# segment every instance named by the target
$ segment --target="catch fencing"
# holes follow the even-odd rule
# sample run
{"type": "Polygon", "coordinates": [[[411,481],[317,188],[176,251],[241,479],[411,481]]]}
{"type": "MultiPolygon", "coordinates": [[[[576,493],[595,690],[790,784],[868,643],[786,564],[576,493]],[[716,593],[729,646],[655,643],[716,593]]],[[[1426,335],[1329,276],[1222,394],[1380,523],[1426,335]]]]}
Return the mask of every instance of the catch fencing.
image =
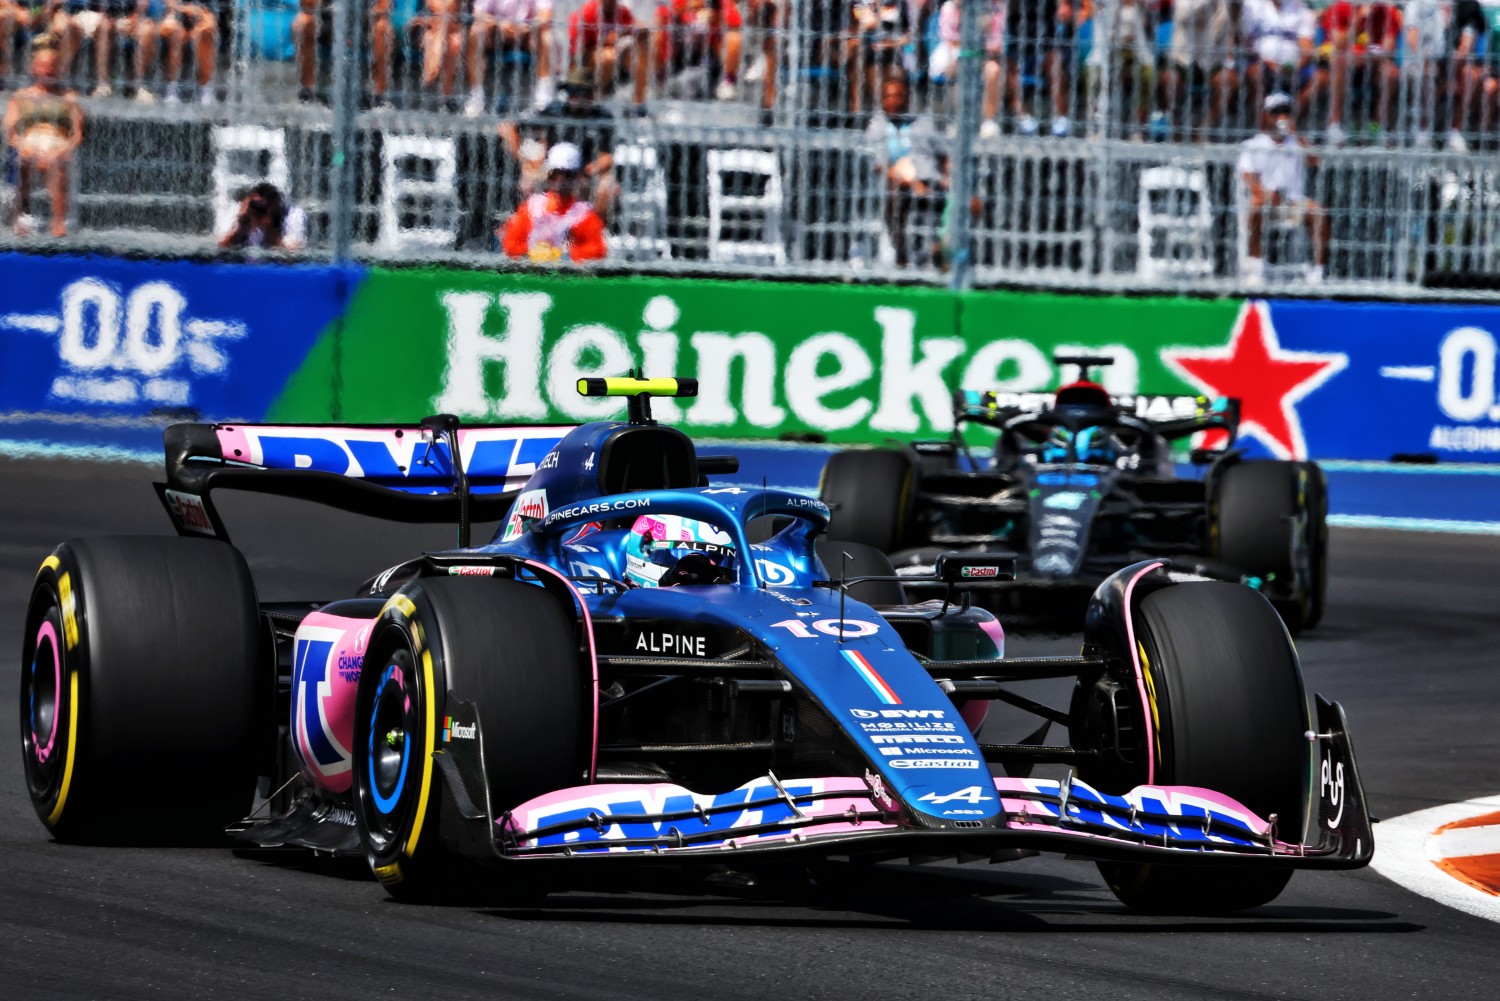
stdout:
{"type": "MultiPolygon", "coordinates": [[[[1436,41],[1414,12],[1398,26],[1334,6],[1279,35],[1293,47],[1278,57],[1246,14],[1231,32],[1224,0],[1178,0],[1171,15],[1142,0],[825,2],[821,0],[679,0],[628,24],[595,1],[373,0],[367,4],[280,0],[233,0],[222,5],[176,4],[147,44],[140,22],[101,31],[110,14],[36,14],[10,41],[6,95],[29,83],[25,55],[43,31],[57,38],[85,113],[85,137],[70,178],[69,236],[3,234],[3,246],[203,255],[235,222],[238,195],[258,180],[271,180],[307,213],[307,257],[318,260],[518,267],[499,253],[495,231],[526,193],[544,184],[536,169],[548,141],[582,137],[588,155],[609,154],[588,185],[607,209],[610,254],[597,270],[896,281],[962,287],[1002,285],[1092,290],[1323,292],[1386,297],[1479,294],[1500,282],[1499,8],[1479,31],[1452,19],[1436,41]],[[1242,145],[1258,133],[1267,96],[1288,93],[1306,204],[1255,208],[1241,167],[1242,145]],[[890,76],[905,80],[906,119],[882,111],[890,76]],[[580,119],[580,99],[609,113],[580,119]]],[[[48,196],[37,189],[21,211],[45,221],[48,196]]],[[[17,180],[13,155],[3,183],[17,180]]]]}

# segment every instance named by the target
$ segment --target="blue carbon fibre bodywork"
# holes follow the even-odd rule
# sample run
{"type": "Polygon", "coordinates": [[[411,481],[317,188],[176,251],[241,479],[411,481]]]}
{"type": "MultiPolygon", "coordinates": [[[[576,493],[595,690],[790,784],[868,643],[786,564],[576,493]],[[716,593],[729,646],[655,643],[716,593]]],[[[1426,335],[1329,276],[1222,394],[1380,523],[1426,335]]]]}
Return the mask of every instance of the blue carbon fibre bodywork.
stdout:
{"type": "Polygon", "coordinates": [[[664,588],[583,588],[583,598],[593,619],[679,621],[735,630],[771,653],[786,677],[808,693],[849,737],[887,789],[912,810],[933,818],[935,827],[954,820],[987,821],[998,816],[998,804],[990,800],[977,808],[960,794],[990,782],[987,764],[959,711],[878,611],[831,588],[812,586],[829,578],[812,545],[829,521],[828,507],[816,498],[780,489],[705,486],[601,496],[594,470],[607,439],[629,424],[602,423],[581,426],[565,436],[524,488],[505,525],[525,514],[521,532],[502,525],[502,537],[477,551],[540,561],[576,578],[624,581],[624,546],[631,522],[642,516],[673,515],[710,523],[730,535],[737,555],[731,584],[664,588]],[[790,521],[765,543],[751,544],[745,526],[767,516],[790,521]]]}

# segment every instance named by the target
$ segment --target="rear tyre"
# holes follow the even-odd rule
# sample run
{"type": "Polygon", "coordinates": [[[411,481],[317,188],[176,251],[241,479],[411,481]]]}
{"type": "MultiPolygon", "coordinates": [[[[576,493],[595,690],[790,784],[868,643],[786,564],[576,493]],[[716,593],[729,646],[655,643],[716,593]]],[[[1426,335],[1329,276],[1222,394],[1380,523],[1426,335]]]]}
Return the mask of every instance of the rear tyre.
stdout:
{"type": "Polygon", "coordinates": [[[915,488],[915,470],[908,456],[901,451],[889,449],[843,451],[833,455],[822,473],[820,496],[833,509],[828,537],[865,544],[887,554],[900,547],[907,532],[915,488]]]}
{"type": "MultiPolygon", "coordinates": [[[[877,549],[860,543],[825,538],[817,540],[816,551],[831,579],[838,579],[841,575],[846,577],[877,576],[895,577],[896,572],[887,556],[877,549]]],[[[900,581],[863,581],[847,586],[848,597],[873,606],[903,605],[907,603],[907,595],[900,581]]]]}
{"type": "Polygon", "coordinates": [[[222,542],[168,537],[106,537],[72,540],[58,547],[39,569],[26,618],[19,701],[24,773],[34,810],[57,840],[71,843],[134,844],[214,843],[223,839],[224,826],[243,817],[251,805],[256,781],[257,689],[260,679],[258,608],[250,574],[240,553],[222,542]]]}
{"type": "MultiPolygon", "coordinates": [[[[1156,784],[1205,787],[1232,797],[1264,819],[1275,813],[1282,838],[1300,838],[1304,821],[1308,710],[1298,661],[1285,629],[1264,597],[1240,585],[1220,581],[1171,585],[1147,595],[1141,602],[1136,634],[1153,704],[1146,710],[1158,720],[1153,749],[1156,784]]],[[[1259,866],[1227,867],[1100,863],[1100,869],[1115,896],[1134,909],[1154,913],[1207,914],[1237,911],[1267,903],[1283,891],[1292,870],[1259,866]]]]}
{"type": "Polygon", "coordinates": [[[464,859],[445,845],[440,826],[442,779],[432,755],[443,746],[449,696],[473,703],[478,712],[492,809],[497,815],[541,793],[581,782],[585,771],[585,692],[574,620],[556,599],[538,586],[497,579],[424,578],[406,586],[391,599],[374,627],[357,694],[353,755],[355,817],[372,870],[391,895],[408,900],[436,901],[522,893],[529,889],[464,859]]]}
{"type": "Polygon", "coordinates": [[[1322,615],[1326,585],[1326,479],[1316,463],[1253,461],[1232,464],[1222,474],[1217,488],[1214,557],[1249,574],[1269,580],[1268,596],[1293,635],[1315,624],[1322,615]]]}

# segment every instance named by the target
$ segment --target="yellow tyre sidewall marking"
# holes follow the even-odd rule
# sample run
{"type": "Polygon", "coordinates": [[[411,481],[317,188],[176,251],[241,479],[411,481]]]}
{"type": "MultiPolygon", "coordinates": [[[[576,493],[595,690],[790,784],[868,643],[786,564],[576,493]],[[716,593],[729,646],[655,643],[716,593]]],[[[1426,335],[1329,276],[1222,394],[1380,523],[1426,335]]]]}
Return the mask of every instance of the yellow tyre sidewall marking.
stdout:
{"type": "Polygon", "coordinates": [[[430,650],[420,648],[424,689],[424,717],[425,721],[419,794],[411,831],[404,853],[408,858],[413,858],[423,826],[430,796],[435,735],[435,693],[433,685],[433,664],[430,650]]]}
{"type": "Polygon", "coordinates": [[[55,805],[45,821],[48,827],[54,826],[62,816],[70,789],[75,760],[79,682],[77,670],[69,670],[69,696],[68,733],[62,782],[55,805]]]}
{"type": "Polygon", "coordinates": [[[1161,747],[1162,749],[1160,718],[1157,695],[1150,661],[1143,644],[1138,641],[1137,646],[1142,669],[1143,678],[1146,688],[1153,728],[1154,755],[1158,767],[1162,764],[1161,747]]]}

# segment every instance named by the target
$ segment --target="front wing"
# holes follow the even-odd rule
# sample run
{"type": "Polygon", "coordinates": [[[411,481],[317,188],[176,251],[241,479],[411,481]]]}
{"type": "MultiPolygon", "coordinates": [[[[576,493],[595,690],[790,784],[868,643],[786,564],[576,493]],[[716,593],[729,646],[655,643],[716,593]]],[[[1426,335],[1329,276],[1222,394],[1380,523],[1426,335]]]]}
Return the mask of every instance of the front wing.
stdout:
{"type": "Polygon", "coordinates": [[[781,780],[772,774],[717,794],[696,793],[670,783],[608,783],[560,789],[525,802],[491,822],[483,783],[482,736],[437,753],[445,781],[445,838],[457,849],[483,861],[501,863],[524,860],[681,857],[685,860],[784,854],[981,857],[1010,858],[1018,849],[1056,852],[1102,860],[1195,864],[1289,865],[1300,868],[1355,868],[1367,864],[1374,850],[1373,834],[1341,707],[1317,697],[1318,731],[1308,733],[1313,778],[1307,832],[1279,830],[1276,817],[1262,818],[1232,798],[1209,789],[1177,786],[1140,786],[1122,795],[1108,795],[1071,776],[1060,780],[998,777],[964,791],[975,806],[1000,800],[997,817],[947,823],[938,831],[923,814],[896,800],[877,773],[781,780]]]}

